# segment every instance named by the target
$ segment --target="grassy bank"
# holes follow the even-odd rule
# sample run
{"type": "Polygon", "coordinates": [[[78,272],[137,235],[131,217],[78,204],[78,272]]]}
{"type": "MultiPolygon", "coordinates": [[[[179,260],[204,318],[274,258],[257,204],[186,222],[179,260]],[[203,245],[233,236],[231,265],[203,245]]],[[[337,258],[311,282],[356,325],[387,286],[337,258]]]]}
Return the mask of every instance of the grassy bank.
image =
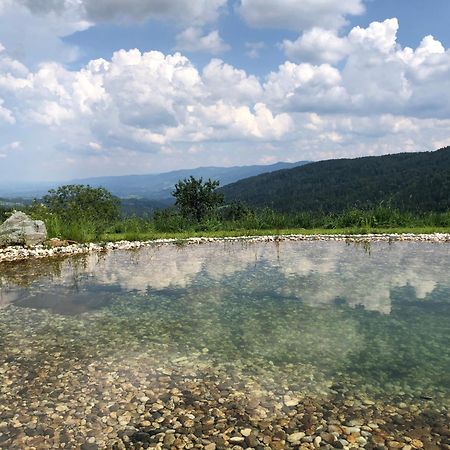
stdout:
{"type": "Polygon", "coordinates": [[[385,228],[359,228],[353,227],[351,228],[328,229],[322,228],[307,229],[301,228],[275,229],[256,229],[234,230],[204,231],[164,232],[157,231],[137,233],[106,233],[100,236],[98,241],[113,242],[123,240],[127,240],[132,241],[137,240],[141,241],[161,239],[177,239],[181,240],[193,237],[206,237],[217,238],[246,236],[283,235],[289,235],[293,234],[300,235],[317,235],[321,234],[328,235],[340,235],[344,234],[348,235],[367,234],[401,234],[405,233],[418,234],[450,233],[450,227],[407,227],[385,228]]]}
{"type": "Polygon", "coordinates": [[[182,216],[174,209],[163,210],[150,217],[124,217],[113,220],[107,220],[101,215],[94,220],[91,216],[75,214],[69,215],[59,215],[48,208],[39,205],[25,211],[34,218],[45,222],[50,237],[72,240],[81,243],[126,240],[149,240],[165,238],[184,239],[190,237],[227,237],[251,235],[324,234],[412,233],[419,234],[425,233],[450,232],[450,212],[440,213],[416,213],[404,212],[381,206],[372,210],[351,209],[338,214],[303,212],[288,214],[278,213],[270,209],[252,210],[242,205],[229,205],[215,211],[199,222],[182,216]]]}
{"type": "Polygon", "coordinates": [[[418,215],[398,211],[382,207],[367,211],[353,209],[339,214],[331,214],[302,212],[294,214],[281,214],[269,209],[255,211],[247,210],[224,209],[212,216],[200,222],[193,222],[185,219],[174,211],[167,210],[155,215],[152,219],[132,218],[127,218],[116,224],[99,237],[103,240],[140,240],[164,238],[211,237],[242,236],[246,235],[317,234],[357,234],[380,233],[423,233],[450,232],[450,213],[429,213],[418,215]]]}

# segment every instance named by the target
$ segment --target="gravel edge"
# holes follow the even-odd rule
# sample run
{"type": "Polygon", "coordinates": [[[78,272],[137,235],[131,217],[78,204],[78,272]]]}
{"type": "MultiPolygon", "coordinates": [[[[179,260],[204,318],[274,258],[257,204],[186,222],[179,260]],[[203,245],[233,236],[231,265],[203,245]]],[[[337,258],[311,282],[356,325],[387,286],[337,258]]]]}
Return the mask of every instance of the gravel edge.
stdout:
{"type": "Polygon", "coordinates": [[[295,241],[340,241],[357,243],[384,242],[417,242],[450,243],[450,233],[418,234],[407,233],[403,234],[342,234],[330,235],[326,234],[304,235],[299,234],[254,236],[224,237],[217,238],[209,237],[195,237],[183,239],[160,239],[144,241],[122,241],[102,243],[74,244],[52,248],[44,245],[38,245],[30,247],[20,246],[10,246],[0,250],[0,263],[5,262],[21,261],[31,259],[76,255],[115,250],[125,250],[138,249],[144,247],[179,244],[184,245],[201,244],[215,242],[272,242],[295,241]]]}

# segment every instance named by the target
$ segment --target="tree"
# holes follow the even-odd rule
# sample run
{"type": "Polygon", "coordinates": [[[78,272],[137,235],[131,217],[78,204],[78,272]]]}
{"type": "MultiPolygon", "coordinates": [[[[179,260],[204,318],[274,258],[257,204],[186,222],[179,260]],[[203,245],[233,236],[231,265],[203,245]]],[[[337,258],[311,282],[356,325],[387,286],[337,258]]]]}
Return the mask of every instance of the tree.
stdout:
{"type": "Polygon", "coordinates": [[[203,219],[216,208],[223,203],[224,199],[223,195],[215,190],[219,187],[219,181],[209,179],[204,182],[202,178],[197,179],[192,176],[188,179],[181,180],[175,185],[175,189],[172,193],[176,200],[176,205],[179,209],[183,217],[199,222],[203,219]]]}
{"type": "Polygon", "coordinates": [[[66,223],[72,223],[89,222],[95,225],[95,228],[99,231],[116,220],[120,217],[120,201],[104,188],[95,188],[83,185],[64,185],[55,190],[50,190],[48,194],[43,197],[43,204],[47,207],[49,211],[57,216],[66,223]]]}

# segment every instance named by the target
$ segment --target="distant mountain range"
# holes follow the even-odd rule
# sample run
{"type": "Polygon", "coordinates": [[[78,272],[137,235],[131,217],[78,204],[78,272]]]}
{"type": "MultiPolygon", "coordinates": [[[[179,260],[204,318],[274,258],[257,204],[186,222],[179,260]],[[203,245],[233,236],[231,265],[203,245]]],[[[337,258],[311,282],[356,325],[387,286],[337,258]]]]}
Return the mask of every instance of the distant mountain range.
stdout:
{"type": "Polygon", "coordinates": [[[138,199],[153,200],[159,207],[171,202],[171,193],[176,183],[181,179],[187,178],[192,175],[197,178],[201,177],[205,179],[211,178],[220,181],[222,186],[235,182],[241,179],[261,174],[267,172],[296,167],[307,164],[307,160],[293,163],[280,162],[270,165],[261,165],[226,167],[204,167],[173,171],[159,174],[116,176],[76,179],[65,182],[45,183],[26,183],[4,186],[0,185],[0,196],[4,198],[29,198],[41,197],[46,194],[48,190],[63,184],[83,184],[95,187],[104,187],[118,197],[128,199],[138,199]]]}
{"type": "MultiPolygon", "coordinates": [[[[113,176],[72,180],[61,184],[88,184],[94,187],[102,186],[122,199],[122,208],[125,214],[145,214],[174,204],[171,194],[176,182],[190,176],[215,179],[221,181],[220,191],[224,193],[226,202],[242,201],[255,208],[269,207],[282,212],[306,211],[339,212],[352,208],[372,208],[382,204],[410,212],[450,211],[450,146],[433,152],[407,153],[351,159],[339,159],[315,162],[279,163],[271,165],[261,165],[229,167],[203,167],[150,175],[113,176]]],[[[31,198],[40,197],[59,184],[43,184],[0,187],[0,197],[4,198],[3,203],[25,201],[31,198]]]]}
{"type": "Polygon", "coordinates": [[[384,204],[407,211],[417,212],[450,210],[450,146],[434,152],[408,153],[352,159],[344,159],[321,161],[290,169],[281,170],[244,179],[221,188],[227,201],[242,201],[253,207],[270,207],[281,212],[306,211],[338,212],[351,208],[369,208],[384,204]]]}

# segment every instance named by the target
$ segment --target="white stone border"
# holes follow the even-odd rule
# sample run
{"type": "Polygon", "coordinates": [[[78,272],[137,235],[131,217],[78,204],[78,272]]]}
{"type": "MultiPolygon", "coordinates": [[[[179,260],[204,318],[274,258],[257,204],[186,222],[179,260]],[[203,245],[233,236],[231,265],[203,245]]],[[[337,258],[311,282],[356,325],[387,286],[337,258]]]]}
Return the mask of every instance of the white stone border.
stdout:
{"type": "Polygon", "coordinates": [[[450,243],[450,233],[418,234],[410,233],[406,234],[323,234],[305,235],[297,234],[281,235],[247,236],[213,238],[203,237],[195,237],[183,239],[160,239],[144,241],[122,241],[103,243],[75,244],[52,248],[41,245],[31,247],[11,246],[0,250],[0,262],[8,262],[39,258],[43,258],[59,256],[67,256],[114,250],[128,250],[157,245],[182,244],[188,245],[215,242],[227,242],[234,241],[257,242],[298,241],[333,241],[358,242],[395,242],[399,241],[416,242],[450,243]]]}

